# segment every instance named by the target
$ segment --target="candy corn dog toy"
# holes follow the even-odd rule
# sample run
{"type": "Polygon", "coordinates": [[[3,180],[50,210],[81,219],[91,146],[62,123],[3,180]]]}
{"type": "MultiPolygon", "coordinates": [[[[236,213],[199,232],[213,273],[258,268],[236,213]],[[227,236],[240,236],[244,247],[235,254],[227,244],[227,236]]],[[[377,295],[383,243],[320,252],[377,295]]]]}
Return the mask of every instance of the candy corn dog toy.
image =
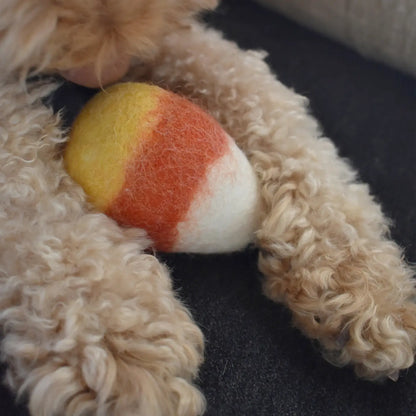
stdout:
{"type": "Polygon", "coordinates": [[[123,83],[111,87],[95,96],[84,108],[74,123],[65,155],[65,165],[70,175],[82,186],[94,205],[122,225],[144,228],[153,241],[155,248],[164,251],[201,252],[221,252],[241,249],[252,240],[258,221],[257,215],[258,197],[256,177],[248,161],[232,140],[212,117],[188,100],[158,87],[139,83],[123,83]]]}

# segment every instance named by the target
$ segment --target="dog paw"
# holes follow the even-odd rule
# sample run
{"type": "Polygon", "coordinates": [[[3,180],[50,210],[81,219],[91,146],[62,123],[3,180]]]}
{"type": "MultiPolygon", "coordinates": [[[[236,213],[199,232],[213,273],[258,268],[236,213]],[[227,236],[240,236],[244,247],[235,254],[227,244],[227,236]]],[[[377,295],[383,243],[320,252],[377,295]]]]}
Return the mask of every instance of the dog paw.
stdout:
{"type": "Polygon", "coordinates": [[[401,370],[408,368],[413,364],[416,347],[416,311],[414,282],[412,278],[413,271],[402,261],[400,249],[393,243],[385,241],[373,241],[353,256],[345,255],[346,260],[338,263],[330,262],[324,256],[320,266],[314,269],[310,267],[295,269],[289,261],[284,262],[276,256],[262,252],[260,259],[260,266],[266,276],[264,288],[267,295],[274,300],[284,302],[292,310],[295,325],[308,336],[319,341],[322,346],[324,358],[338,366],[352,365],[357,375],[370,380],[389,378],[395,380],[401,370]]]}
{"type": "MultiPolygon", "coordinates": [[[[29,408],[32,415],[37,416],[63,415],[68,416],[84,415],[133,416],[196,416],[202,414],[205,404],[203,396],[191,381],[196,375],[202,356],[202,337],[199,330],[189,319],[185,311],[171,311],[176,317],[174,326],[169,319],[159,318],[159,320],[146,323],[147,333],[137,333],[134,328],[117,332],[109,330],[103,337],[92,333],[85,334],[85,340],[56,342],[51,351],[38,358],[43,358],[27,374],[19,392],[29,392],[29,408]]],[[[7,337],[4,344],[5,354],[16,356],[16,348],[17,338],[7,337]]],[[[33,347],[34,351],[29,351],[28,345],[20,345],[20,353],[28,355],[39,353],[39,347],[33,347]]]]}
{"type": "MultiPolygon", "coordinates": [[[[29,408],[32,415],[41,416],[63,415],[68,416],[88,415],[129,416],[196,416],[202,414],[205,404],[203,396],[187,377],[179,375],[167,375],[165,371],[160,368],[149,369],[147,365],[141,365],[139,361],[129,357],[117,357],[110,351],[97,347],[84,348],[81,369],[66,363],[49,363],[30,374],[27,383],[34,383],[30,396],[29,408]]],[[[154,363],[154,368],[159,364],[154,363]]]]}
{"type": "Polygon", "coordinates": [[[347,324],[341,334],[336,340],[336,348],[323,353],[325,358],[337,365],[345,365],[351,363],[354,367],[357,376],[372,380],[376,380],[388,378],[394,381],[398,380],[400,371],[413,365],[416,348],[416,305],[407,302],[400,307],[387,309],[385,305],[374,305],[347,324]]]}
{"type": "MultiPolygon", "coordinates": [[[[54,279],[42,284],[4,285],[4,298],[11,304],[4,308],[1,317],[5,332],[2,348],[2,356],[8,363],[7,380],[9,387],[28,397],[30,413],[34,416],[81,416],[89,415],[112,416],[196,416],[202,414],[205,402],[202,395],[192,382],[196,376],[203,357],[203,336],[188,312],[175,296],[166,268],[150,255],[138,253],[135,243],[118,241],[110,249],[101,241],[100,251],[90,244],[90,257],[76,250],[67,251],[64,259],[67,263],[64,275],[58,280],[54,269],[54,279]]],[[[116,227],[110,235],[117,240],[116,227]]]]}

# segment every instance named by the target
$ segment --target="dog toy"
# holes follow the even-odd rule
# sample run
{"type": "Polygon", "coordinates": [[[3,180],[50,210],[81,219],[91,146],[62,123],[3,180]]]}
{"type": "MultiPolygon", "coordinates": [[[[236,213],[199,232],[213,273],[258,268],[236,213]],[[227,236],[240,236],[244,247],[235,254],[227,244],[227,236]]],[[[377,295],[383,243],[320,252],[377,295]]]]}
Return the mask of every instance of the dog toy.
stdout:
{"type": "Polygon", "coordinates": [[[144,228],[153,241],[156,249],[163,251],[190,252],[221,252],[237,250],[246,246],[252,239],[258,222],[257,215],[258,197],[256,177],[247,159],[231,138],[210,115],[186,99],[156,86],[139,83],[122,83],[111,87],[99,93],[88,102],[74,122],[64,158],[67,171],[84,189],[93,205],[122,225],[144,228]]]}

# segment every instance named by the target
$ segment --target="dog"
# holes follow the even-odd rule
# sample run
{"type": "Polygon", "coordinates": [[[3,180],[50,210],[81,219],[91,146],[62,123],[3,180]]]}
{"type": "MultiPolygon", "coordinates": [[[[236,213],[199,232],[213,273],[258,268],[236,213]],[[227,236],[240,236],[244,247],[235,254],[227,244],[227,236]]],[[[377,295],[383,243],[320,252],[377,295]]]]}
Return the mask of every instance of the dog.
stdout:
{"type": "Polygon", "coordinates": [[[371,380],[397,377],[398,371],[413,365],[416,345],[416,309],[412,269],[403,261],[401,248],[388,237],[389,224],[365,184],[358,183],[354,170],[338,156],[334,145],[321,134],[317,123],[307,112],[307,101],[280,83],[265,62],[263,52],[244,51],[198,20],[198,12],[216,7],[217,0],[4,0],[0,6],[0,133],[1,147],[0,184],[2,197],[0,215],[0,323],[3,329],[2,358],[8,364],[6,384],[19,395],[27,395],[30,412],[34,415],[85,415],[194,416],[204,413],[205,399],[193,382],[203,358],[203,335],[173,291],[167,268],[146,250],[151,244],[144,230],[123,228],[91,208],[82,190],[64,171],[61,150],[67,139],[59,117],[43,101],[56,87],[56,82],[35,78],[32,74],[60,74],[70,80],[88,86],[104,86],[118,80],[144,80],[167,88],[194,100],[218,120],[247,156],[257,176],[261,199],[261,224],[256,234],[260,269],[264,275],[264,293],[273,300],[284,303],[292,312],[295,323],[304,334],[319,341],[328,357],[338,365],[353,365],[358,375],[371,380]]]}

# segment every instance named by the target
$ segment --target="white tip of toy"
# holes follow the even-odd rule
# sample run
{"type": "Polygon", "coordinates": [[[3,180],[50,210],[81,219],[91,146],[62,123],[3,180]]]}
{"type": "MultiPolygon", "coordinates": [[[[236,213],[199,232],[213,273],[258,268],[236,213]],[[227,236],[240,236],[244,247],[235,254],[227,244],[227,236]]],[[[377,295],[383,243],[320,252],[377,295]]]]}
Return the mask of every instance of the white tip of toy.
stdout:
{"type": "Polygon", "coordinates": [[[237,251],[244,248],[253,240],[255,232],[259,224],[259,195],[256,175],[246,157],[236,145],[233,139],[228,136],[228,144],[229,150],[210,167],[205,180],[194,199],[184,221],[178,224],[177,230],[179,234],[175,245],[172,251],[181,252],[216,253],[237,251]]]}

